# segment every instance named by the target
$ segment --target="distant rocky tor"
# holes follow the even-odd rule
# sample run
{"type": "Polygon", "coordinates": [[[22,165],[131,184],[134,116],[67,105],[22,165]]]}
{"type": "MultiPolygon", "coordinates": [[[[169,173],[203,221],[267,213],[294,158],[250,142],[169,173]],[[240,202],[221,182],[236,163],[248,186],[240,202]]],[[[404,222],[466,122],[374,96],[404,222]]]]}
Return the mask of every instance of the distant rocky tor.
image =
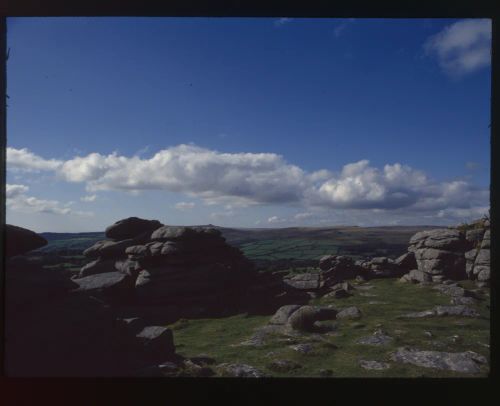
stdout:
{"type": "Polygon", "coordinates": [[[409,241],[408,251],[396,259],[381,257],[354,261],[351,257],[338,255],[328,255],[321,258],[319,262],[319,272],[304,273],[284,278],[285,283],[314,297],[326,295],[339,298],[349,296],[349,285],[344,281],[348,279],[355,279],[367,280],[377,278],[400,278],[400,282],[427,283],[441,283],[469,279],[474,280],[479,287],[489,286],[490,276],[490,224],[488,220],[479,220],[469,225],[467,229],[451,228],[435,229],[416,233],[409,241]]]}

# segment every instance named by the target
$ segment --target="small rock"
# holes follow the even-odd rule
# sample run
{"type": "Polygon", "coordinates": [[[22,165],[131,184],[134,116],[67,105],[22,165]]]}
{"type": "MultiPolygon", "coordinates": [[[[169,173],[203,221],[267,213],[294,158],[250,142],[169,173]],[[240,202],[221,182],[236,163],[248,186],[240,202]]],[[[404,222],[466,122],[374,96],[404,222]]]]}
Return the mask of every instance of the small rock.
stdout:
{"type": "Polygon", "coordinates": [[[329,369],[320,369],[318,372],[321,377],[331,377],[333,375],[333,371],[329,369]]]}
{"type": "Polygon", "coordinates": [[[450,301],[451,304],[454,305],[472,305],[476,303],[478,301],[472,297],[468,297],[464,296],[465,297],[452,297],[450,301]]]}
{"type": "Polygon", "coordinates": [[[424,335],[430,338],[434,337],[433,336],[433,335],[430,331],[426,331],[425,330],[424,335]]]}
{"type": "Polygon", "coordinates": [[[362,368],[370,370],[382,370],[387,369],[391,366],[388,363],[376,361],[361,360],[359,363],[362,368]]]}
{"type": "Polygon", "coordinates": [[[246,364],[228,363],[218,364],[217,368],[222,376],[232,377],[259,378],[265,377],[264,373],[252,366],[246,364]]]}
{"type": "Polygon", "coordinates": [[[297,369],[302,368],[302,365],[294,361],[283,359],[281,360],[275,360],[271,362],[268,366],[269,369],[278,372],[288,372],[297,369]]]}
{"type": "Polygon", "coordinates": [[[314,349],[313,345],[305,343],[301,343],[303,344],[299,344],[291,346],[290,347],[290,348],[300,353],[305,354],[311,353],[314,349]]]}
{"type": "Polygon", "coordinates": [[[386,345],[392,342],[393,338],[387,335],[383,332],[380,330],[376,330],[373,335],[365,337],[360,338],[357,342],[359,344],[368,345],[372,345],[377,346],[386,345]]]}
{"type": "Polygon", "coordinates": [[[350,296],[349,292],[343,289],[338,289],[329,293],[324,296],[326,298],[337,298],[335,299],[345,298],[349,296],[350,296]]]}
{"type": "Polygon", "coordinates": [[[476,373],[480,372],[480,365],[488,363],[487,362],[486,358],[474,352],[470,351],[458,353],[454,353],[433,351],[420,351],[416,349],[412,349],[407,347],[402,347],[390,356],[395,362],[409,363],[421,367],[439,369],[467,373],[476,373]]]}
{"type": "Polygon", "coordinates": [[[297,310],[302,306],[300,305],[286,305],[279,308],[274,315],[269,321],[269,325],[270,324],[284,325],[288,320],[291,314],[297,310]]]}
{"type": "Polygon", "coordinates": [[[360,318],[362,315],[361,311],[355,306],[350,306],[340,311],[337,315],[337,319],[353,319],[360,318]]]}

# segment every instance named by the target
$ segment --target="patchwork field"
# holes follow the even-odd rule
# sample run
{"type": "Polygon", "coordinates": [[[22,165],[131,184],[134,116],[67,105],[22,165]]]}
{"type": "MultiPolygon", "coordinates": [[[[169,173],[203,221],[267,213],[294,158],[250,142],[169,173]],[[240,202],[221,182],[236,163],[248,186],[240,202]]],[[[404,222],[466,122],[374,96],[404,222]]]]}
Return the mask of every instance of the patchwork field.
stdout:
{"type": "MultiPolygon", "coordinates": [[[[293,266],[311,266],[310,261],[317,261],[321,256],[329,254],[349,255],[354,258],[384,256],[395,258],[405,252],[410,238],[413,234],[424,229],[433,228],[424,226],[412,227],[371,227],[367,228],[355,227],[297,228],[263,229],[241,229],[219,228],[229,244],[239,247],[248,258],[254,261],[260,269],[286,269],[293,266]]],[[[49,243],[44,247],[29,253],[25,256],[30,261],[41,262],[48,268],[63,264],[67,268],[74,270],[82,266],[83,262],[82,252],[98,241],[105,239],[104,232],[94,232],[92,233],[40,233],[49,243]]]]}

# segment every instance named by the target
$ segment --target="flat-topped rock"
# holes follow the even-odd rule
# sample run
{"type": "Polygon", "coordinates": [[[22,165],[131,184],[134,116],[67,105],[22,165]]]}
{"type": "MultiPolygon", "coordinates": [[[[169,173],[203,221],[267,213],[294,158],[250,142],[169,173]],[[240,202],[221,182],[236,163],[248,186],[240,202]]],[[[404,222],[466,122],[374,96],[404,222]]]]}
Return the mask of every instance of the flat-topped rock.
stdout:
{"type": "Polygon", "coordinates": [[[438,229],[422,231],[417,233],[411,238],[409,244],[418,247],[416,248],[422,247],[433,248],[445,250],[462,250],[466,244],[465,236],[457,229],[446,229],[438,229]]]}
{"type": "Polygon", "coordinates": [[[125,295],[130,292],[130,289],[133,288],[133,278],[129,275],[119,272],[108,272],[88,276],[71,280],[79,286],[73,291],[78,292],[84,292],[90,294],[117,295],[121,294],[125,295]]]}
{"type": "Polygon", "coordinates": [[[317,290],[323,286],[321,274],[317,273],[302,273],[304,274],[299,274],[292,277],[283,279],[284,283],[296,289],[305,290],[317,290]]]}
{"type": "Polygon", "coordinates": [[[471,351],[456,353],[432,351],[423,351],[406,347],[401,347],[390,356],[393,361],[412,364],[421,367],[453,371],[465,373],[479,373],[481,365],[488,364],[485,357],[471,351]]]}
{"type": "Polygon", "coordinates": [[[94,245],[83,251],[83,255],[89,258],[96,258],[100,257],[107,258],[116,258],[125,255],[125,250],[129,247],[133,246],[137,244],[134,239],[129,239],[121,241],[113,241],[105,240],[96,242],[94,245]]]}
{"type": "Polygon", "coordinates": [[[381,330],[376,330],[373,335],[369,336],[363,337],[357,340],[358,345],[359,344],[377,346],[381,346],[386,345],[392,342],[394,338],[387,335],[381,330]]]}
{"type": "Polygon", "coordinates": [[[82,267],[79,273],[79,277],[82,278],[91,275],[102,273],[112,272],[116,271],[115,266],[115,260],[106,260],[98,259],[91,262],[82,267]]]}
{"type": "Polygon", "coordinates": [[[143,233],[150,232],[163,226],[164,225],[157,220],[148,220],[142,219],[135,217],[131,217],[118,221],[112,225],[106,228],[105,233],[106,237],[115,240],[121,240],[133,238],[143,233]]]}
{"type": "Polygon", "coordinates": [[[170,240],[189,240],[191,239],[218,240],[222,239],[222,234],[218,229],[211,227],[195,227],[173,226],[163,226],[154,231],[151,235],[151,240],[165,241],[170,240]]]}

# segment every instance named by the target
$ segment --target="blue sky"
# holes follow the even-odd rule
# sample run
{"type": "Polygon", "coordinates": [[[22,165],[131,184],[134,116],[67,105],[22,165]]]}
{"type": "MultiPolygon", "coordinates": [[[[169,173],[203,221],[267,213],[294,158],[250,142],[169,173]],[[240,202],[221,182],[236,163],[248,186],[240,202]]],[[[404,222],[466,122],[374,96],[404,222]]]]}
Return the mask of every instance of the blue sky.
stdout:
{"type": "Polygon", "coordinates": [[[166,224],[214,224],[239,227],[263,227],[352,225],[454,224],[482,216],[489,206],[490,30],[490,20],[423,19],[402,20],[382,19],[173,18],[12,18],[8,20],[8,95],[7,222],[40,231],[98,231],[122,217],[135,216],[158,219],[166,224]]]}

